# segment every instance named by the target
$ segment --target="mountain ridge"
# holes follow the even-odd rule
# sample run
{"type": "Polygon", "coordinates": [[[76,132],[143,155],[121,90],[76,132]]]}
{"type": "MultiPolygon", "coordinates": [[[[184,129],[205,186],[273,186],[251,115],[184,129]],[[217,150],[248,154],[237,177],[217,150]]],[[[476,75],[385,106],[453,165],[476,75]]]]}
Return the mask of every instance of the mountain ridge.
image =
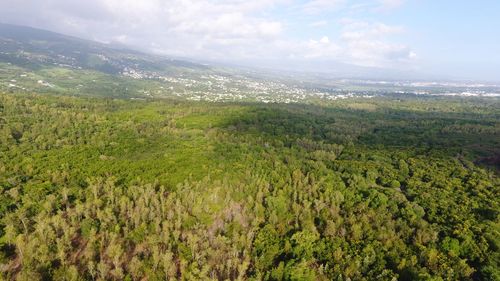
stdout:
{"type": "Polygon", "coordinates": [[[34,62],[38,64],[61,64],[74,67],[95,70],[110,74],[119,74],[123,72],[125,68],[139,67],[143,70],[154,71],[164,71],[171,67],[184,67],[196,69],[207,69],[207,66],[188,61],[175,59],[157,55],[150,54],[129,48],[119,48],[107,44],[36,28],[0,23],[0,41],[1,47],[0,60],[29,67],[34,62]],[[12,60],[12,53],[17,51],[17,60],[12,60]],[[31,54],[30,59],[26,59],[26,53],[31,54]]]}

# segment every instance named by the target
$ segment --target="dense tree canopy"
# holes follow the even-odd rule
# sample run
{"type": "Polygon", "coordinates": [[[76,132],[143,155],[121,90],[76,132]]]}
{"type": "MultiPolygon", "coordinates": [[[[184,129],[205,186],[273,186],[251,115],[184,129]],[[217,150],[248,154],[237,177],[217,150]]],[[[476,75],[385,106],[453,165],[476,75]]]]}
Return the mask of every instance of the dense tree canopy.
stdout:
{"type": "Polygon", "coordinates": [[[500,142],[499,103],[480,100],[446,100],[413,98],[339,101],[326,105],[283,105],[190,103],[178,101],[131,101],[112,99],[0,94],[0,273],[3,279],[32,280],[228,280],[500,280],[499,170],[495,163],[481,160],[498,157],[500,142]]]}

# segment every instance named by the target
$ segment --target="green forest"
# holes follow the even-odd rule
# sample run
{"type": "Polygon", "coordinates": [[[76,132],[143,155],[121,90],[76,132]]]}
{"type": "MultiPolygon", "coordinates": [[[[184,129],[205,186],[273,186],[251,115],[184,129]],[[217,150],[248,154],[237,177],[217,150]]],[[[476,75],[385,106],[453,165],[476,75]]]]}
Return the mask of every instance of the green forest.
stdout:
{"type": "Polygon", "coordinates": [[[500,101],[494,99],[427,97],[404,95],[371,99],[356,98],[307,104],[211,103],[170,99],[130,100],[113,98],[3,93],[0,97],[0,279],[11,280],[500,280],[500,179],[500,101]]]}

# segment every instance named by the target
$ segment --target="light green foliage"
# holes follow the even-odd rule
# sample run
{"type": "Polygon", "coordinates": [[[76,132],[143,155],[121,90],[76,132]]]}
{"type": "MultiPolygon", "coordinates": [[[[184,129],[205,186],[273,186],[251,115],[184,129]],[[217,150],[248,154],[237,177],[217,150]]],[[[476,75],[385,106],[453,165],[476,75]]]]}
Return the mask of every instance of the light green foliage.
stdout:
{"type": "Polygon", "coordinates": [[[408,99],[396,102],[382,99],[357,104],[356,100],[342,101],[327,106],[193,103],[173,100],[129,101],[120,99],[11,94],[0,94],[0,272],[2,279],[33,280],[394,280],[497,280],[499,275],[499,181],[496,168],[483,158],[499,157],[499,111],[482,100],[467,101],[408,99]]]}

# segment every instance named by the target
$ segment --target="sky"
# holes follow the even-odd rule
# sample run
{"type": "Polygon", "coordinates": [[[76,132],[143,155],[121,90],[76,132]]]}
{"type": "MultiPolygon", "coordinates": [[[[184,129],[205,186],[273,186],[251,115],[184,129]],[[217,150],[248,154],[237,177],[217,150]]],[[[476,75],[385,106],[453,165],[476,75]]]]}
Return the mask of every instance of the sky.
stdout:
{"type": "Polygon", "coordinates": [[[404,74],[409,78],[419,77],[500,81],[500,1],[494,0],[276,0],[0,0],[0,22],[30,26],[107,43],[120,43],[142,50],[176,57],[189,58],[206,61],[282,69],[329,72],[347,76],[352,73],[399,75],[404,74]]]}

